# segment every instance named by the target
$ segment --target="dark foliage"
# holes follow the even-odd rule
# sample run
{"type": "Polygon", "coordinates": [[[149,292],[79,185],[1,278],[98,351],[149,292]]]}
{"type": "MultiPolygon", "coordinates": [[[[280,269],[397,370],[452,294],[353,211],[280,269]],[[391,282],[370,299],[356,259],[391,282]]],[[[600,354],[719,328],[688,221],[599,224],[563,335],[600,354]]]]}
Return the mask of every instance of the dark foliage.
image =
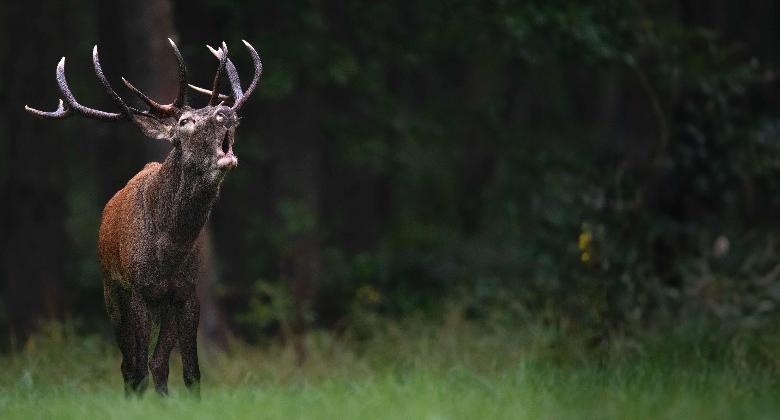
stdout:
{"type": "MultiPolygon", "coordinates": [[[[218,287],[212,290],[232,330],[251,340],[281,332],[294,338],[308,325],[339,329],[357,327],[368,316],[440,315],[446,304],[458,302],[475,318],[514,324],[535,317],[564,328],[585,328],[598,337],[662,325],[684,318],[711,317],[733,328],[759,326],[777,317],[780,293],[777,214],[780,209],[780,127],[776,73],[779,6],[765,2],[748,5],[725,1],[561,1],[269,2],[203,0],[173,3],[157,0],[145,11],[168,10],[195,83],[205,85],[216,62],[201,45],[225,41],[237,52],[242,38],[251,41],[263,58],[266,72],[254,100],[246,105],[235,150],[242,162],[225,183],[212,222],[218,287]]],[[[5,5],[0,84],[0,174],[2,201],[2,326],[21,333],[42,317],[78,317],[90,328],[105,324],[94,249],[100,211],[109,196],[145,164],[152,148],[142,136],[115,135],[112,127],[93,122],[51,123],[30,119],[21,106],[56,104],[52,79],[57,58],[68,55],[70,82],[86,103],[100,103],[100,90],[90,77],[88,53],[93,42],[100,43],[104,69],[112,82],[124,75],[137,81],[144,66],[123,67],[125,61],[152,59],[134,43],[144,28],[125,24],[107,28],[101,2],[83,0],[66,8],[53,0],[36,5],[37,15],[21,5],[5,5]],[[34,15],[38,26],[21,18],[34,15]]],[[[126,4],[115,18],[134,23],[141,13],[126,4]]],[[[232,55],[241,74],[251,74],[249,58],[232,55]]],[[[163,60],[151,68],[175,66],[163,60]]]]}

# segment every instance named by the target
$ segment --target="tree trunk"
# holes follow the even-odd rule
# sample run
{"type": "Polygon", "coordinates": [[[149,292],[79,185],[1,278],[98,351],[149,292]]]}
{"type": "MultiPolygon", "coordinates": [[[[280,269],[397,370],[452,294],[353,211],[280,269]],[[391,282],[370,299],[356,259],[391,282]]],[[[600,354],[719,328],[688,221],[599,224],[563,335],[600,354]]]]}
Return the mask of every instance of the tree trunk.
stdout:
{"type": "Polygon", "coordinates": [[[321,154],[316,121],[309,116],[316,115],[312,97],[304,97],[285,105],[302,110],[296,113],[292,111],[286,114],[294,116],[290,120],[282,121],[268,132],[274,133],[271,142],[274,149],[276,165],[273,178],[273,201],[277,206],[278,225],[284,232],[278,262],[280,280],[286,284],[291,302],[288,324],[284,328],[287,340],[292,344],[299,364],[305,361],[307,352],[304,343],[305,334],[312,321],[312,299],[319,279],[321,267],[319,235],[319,175],[321,154]]]}
{"type": "Polygon", "coordinates": [[[213,249],[213,241],[208,223],[202,233],[203,246],[199,249],[202,263],[199,269],[198,277],[197,292],[200,299],[201,314],[200,319],[200,332],[205,342],[221,350],[227,350],[230,334],[225,317],[217,298],[217,290],[218,276],[213,249]]]}

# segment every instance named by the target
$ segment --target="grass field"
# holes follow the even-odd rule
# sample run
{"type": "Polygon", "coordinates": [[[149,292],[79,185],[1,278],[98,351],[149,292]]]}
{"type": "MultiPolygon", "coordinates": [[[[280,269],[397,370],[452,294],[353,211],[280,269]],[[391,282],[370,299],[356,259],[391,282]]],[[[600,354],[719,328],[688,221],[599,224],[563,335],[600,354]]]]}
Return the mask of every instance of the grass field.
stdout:
{"type": "Polygon", "coordinates": [[[118,367],[118,353],[106,337],[78,337],[64,327],[53,327],[26,343],[24,350],[0,357],[0,419],[62,418],[85,419],[165,418],[210,419],[256,418],[289,419],[558,419],[575,418],[598,419],[694,419],[699,418],[772,419],[780,417],[780,334],[743,334],[711,339],[706,329],[666,336],[656,335],[636,340],[618,340],[608,347],[589,348],[575,337],[553,333],[541,328],[528,328],[518,332],[456,322],[437,326],[396,325],[363,340],[315,332],[308,337],[309,358],[299,367],[289,349],[281,345],[251,347],[237,344],[226,354],[202,352],[202,399],[191,398],[183,389],[177,354],[173,357],[170,398],[161,398],[148,391],[143,398],[124,399],[118,367]]]}

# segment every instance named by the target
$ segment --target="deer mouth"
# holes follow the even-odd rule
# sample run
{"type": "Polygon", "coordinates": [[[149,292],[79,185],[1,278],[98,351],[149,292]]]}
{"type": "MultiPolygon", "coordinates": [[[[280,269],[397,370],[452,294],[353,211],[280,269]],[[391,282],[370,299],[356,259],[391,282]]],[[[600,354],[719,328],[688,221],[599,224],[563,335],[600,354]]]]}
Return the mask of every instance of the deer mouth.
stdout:
{"type": "Polygon", "coordinates": [[[216,165],[219,170],[228,170],[238,166],[238,159],[234,154],[232,149],[233,141],[233,130],[226,130],[221,143],[217,151],[217,160],[216,165]]]}

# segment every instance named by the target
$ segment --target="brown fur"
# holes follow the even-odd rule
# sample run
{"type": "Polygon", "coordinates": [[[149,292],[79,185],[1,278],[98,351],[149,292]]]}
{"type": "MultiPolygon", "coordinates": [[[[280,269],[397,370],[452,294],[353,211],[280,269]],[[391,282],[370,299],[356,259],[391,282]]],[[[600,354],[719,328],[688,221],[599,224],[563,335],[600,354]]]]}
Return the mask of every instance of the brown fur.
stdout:
{"type": "Polygon", "coordinates": [[[196,293],[196,275],[200,264],[199,257],[200,236],[227,170],[233,166],[224,167],[217,164],[220,159],[233,156],[232,148],[237,120],[230,107],[209,107],[196,110],[185,110],[180,119],[164,123],[163,129],[170,130],[174,147],[163,163],[149,163],[122,188],[105,206],[99,236],[99,257],[104,283],[104,299],[122,355],[122,372],[127,393],[140,392],[145,388],[150,369],[158,392],[167,393],[168,362],[171,351],[178,342],[182,356],[184,381],[189,388],[197,390],[200,378],[196,340],[200,305],[196,293]],[[160,333],[152,358],[148,361],[149,339],[153,323],[159,325],[160,333]]]}
{"type": "MultiPolygon", "coordinates": [[[[104,273],[107,287],[113,287],[112,281],[108,275],[112,272],[118,273],[119,277],[125,279],[129,278],[130,253],[131,245],[134,241],[134,236],[132,232],[141,230],[139,225],[141,221],[133,218],[133,207],[140,187],[147,176],[156,174],[161,164],[156,161],[148,164],[111,198],[104,208],[102,221],[99,233],[99,261],[102,268],[109,271],[104,273]]],[[[129,287],[127,283],[122,287],[129,287]]]]}

